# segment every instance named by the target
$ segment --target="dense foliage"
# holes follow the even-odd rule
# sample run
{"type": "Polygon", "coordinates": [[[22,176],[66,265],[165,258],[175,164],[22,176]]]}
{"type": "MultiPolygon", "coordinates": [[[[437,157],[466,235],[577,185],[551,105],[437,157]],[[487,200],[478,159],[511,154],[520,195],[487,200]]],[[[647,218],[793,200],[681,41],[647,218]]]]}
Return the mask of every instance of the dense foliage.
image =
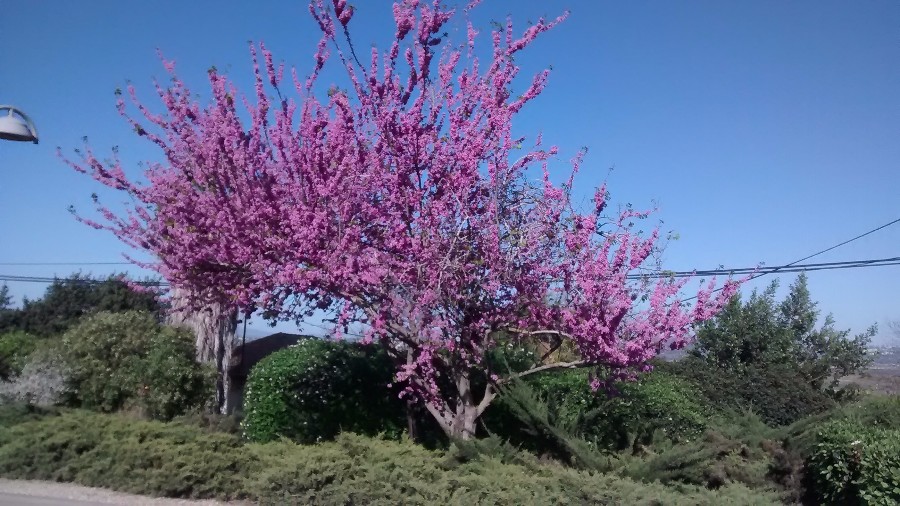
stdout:
{"type": "Polygon", "coordinates": [[[773,282],[764,292],[755,292],[745,302],[736,294],[717,316],[699,326],[696,341],[687,358],[660,367],[692,382],[703,392],[708,402],[717,409],[751,409],[770,425],[787,425],[807,416],[826,411],[839,402],[849,400],[858,393],[852,388],[838,389],[838,378],[863,371],[872,363],[873,355],[867,350],[876,328],[852,337],[849,330],[837,331],[830,315],[817,328],[818,312],[807,287],[807,275],[801,274],[792,285],[784,300],[780,302],[775,301],[777,282],[773,282]]]}
{"type": "Polygon", "coordinates": [[[79,274],[74,274],[66,278],[55,280],[46,290],[42,299],[26,300],[21,308],[14,308],[6,285],[0,287],[0,396],[42,404],[59,402],[71,391],[68,386],[69,368],[62,353],[59,341],[60,335],[85,318],[102,311],[119,312],[133,310],[147,311],[155,318],[159,317],[160,306],[154,294],[135,289],[121,277],[113,275],[106,278],[96,278],[79,274]]]}
{"type": "Polygon", "coordinates": [[[136,407],[149,417],[167,419],[204,404],[211,394],[209,371],[195,361],[194,339],[184,331],[160,325],[151,313],[133,311],[122,313],[98,313],[86,318],[63,335],[63,351],[69,370],[69,381],[75,401],[80,406],[107,412],[136,407]]]}
{"type": "Polygon", "coordinates": [[[834,400],[825,392],[814,388],[806,382],[795,366],[788,364],[761,364],[744,367],[739,370],[729,370],[712,367],[702,361],[689,357],[673,364],[660,364],[661,369],[692,383],[704,398],[701,402],[716,410],[750,410],[758,414],[765,423],[772,425],[787,425],[807,416],[825,411],[836,405],[834,400]]]}
{"type": "Polygon", "coordinates": [[[840,420],[828,424],[819,429],[815,451],[808,459],[807,470],[815,495],[825,503],[851,505],[861,504],[872,505],[895,505],[900,503],[900,428],[896,425],[888,428],[840,420]]]}
{"type": "Polygon", "coordinates": [[[210,497],[233,498],[242,495],[241,476],[256,470],[245,456],[247,451],[236,437],[222,434],[209,434],[197,428],[182,425],[147,422],[116,415],[104,415],[83,411],[50,413],[35,420],[33,412],[19,409],[18,416],[25,420],[18,424],[12,416],[2,421],[8,426],[0,428],[0,474],[12,478],[76,482],[84,485],[110,488],[133,493],[179,497],[210,497]]]}
{"type": "MultiPolygon", "coordinates": [[[[702,401],[701,391],[691,383],[671,374],[655,373],[644,374],[634,382],[621,384],[615,394],[593,391],[586,380],[587,372],[575,370],[557,374],[540,375],[529,380],[532,395],[538,399],[521,399],[522,391],[518,394],[526,409],[546,410],[547,421],[588,442],[596,448],[610,451],[635,450],[652,442],[655,437],[677,442],[698,437],[706,427],[710,411],[702,401]]],[[[535,444],[530,434],[515,433],[522,429],[502,414],[503,407],[508,407],[510,400],[501,395],[499,409],[489,414],[485,424],[495,432],[526,446],[535,444]]]]}
{"type": "Polygon", "coordinates": [[[17,309],[8,306],[4,309],[0,309],[0,333],[13,330],[23,331],[40,337],[48,337],[59,336],[80,320],[83,316],[102,311],[112,312],[137,311],[146,311],[158,316],[161,308],[156,295],[150,292],[138,291],[125,281],[124,275],[112,275],[103,279],[77,273],[65,278],[58,279],[48,286],[42,298],[34,300],[25,300],[21,308],[17,309]]]}
{"type": "MultiPolygon", "coordinates": [[[[249,498],[268,504],[299,503],[322,504],[456,503],[671,504],[796,504],[888,504],[895,499],[897,430],[900,425],[900,398],[872,397],[837,407],[782,428],[768,426],[752,413],[739,414],[703,405],[693,386],[678,377],[658,371],[625,386],[618,397],[609,397],[592,392],[581,378],[552,375],[531,377],[508,387],[490,413],[512,406],[518,425],[500,425],[501,432],[481,440],[465,442],[434,452],[406,440],[400,443],[341,433],[333,441],[298,447],[284,440],[262,444],[242,443],[230,418],[186,416],[177,424],[152,424],[121,416],[51,410],[15,405],[0,408],[0,476],[52,479],[119,488],[132,492],[190,497],[249,498]],[[625,452],[601,445],[623,437],[625,452]],[[651,439],[642,441],[632,434],[648,434],[647,427],[657,427],[651,439]],[[516,441],[516,432],[524,427],[532,431],[516,441]],[[678,413],[668,427],[666,414],[678,413]],[[582,416],[597,407],[596,416],[582,416]]],[[[339,359],[359,359],[358,344],[310,341],[321,346],[307,366],[339,359]]],[[[323,406],[299,409],[299,416],[314,420],[323,406]]],[[[360,401],[352,388],[337,402],[348,406],[360,401]]],[[[313,379],[328,376],[328,370],[313,368],[313,379]]],[[[491,429],[494,417],[484,419],[491,429]]]]}
{"type": "Polygon", "coordinates": [[[551,504],[717,505],[722,504],[772,505],[779,501],[775,493],[751,490],[741,485],[727,485],[716,491],[689,485],[669,486],[568,469],[520,453],[517,464],[490,456],[468,457],[456,450],[430,451],[409,442],[394,442],[346,434],[331,442],[303,447],[284,441],[264,444],[245,444],[234,436],[212,433],[180,424],[165,424],[81,411],[45,414],[35,419],[35,412],[19,410],[8,417],[0,408],[0,477],[74,482],[141,494],[196,498],[247,498],[265,504],[369,504],[373,505],[488,504],[500,505],[551,504]]]}
{"type": "Polygon", "coordinates": [[[26,363],[28,357],[34,350],[37,346],[38,342],[36,337],[25,332],[21,331],[13,331],[0,334],[0,380],[9,380],[11,376],[15,376],[19,374],[26,363]]]}
{"type": "Polygon", "coordinates": [[[782,449],[777,432],[764,424],[752,414],[735,415],[710,422],[710,428],[697,438],[670,446],[663,445],[655,446],[645,454],[624,458],[618,473],[637,479],[667,483],[687,483],[716,488],[732,483],[740,483],[757,490],[779,491],[783,498],[800,496],[799,484],[794,467],[795,463],[782,449]]]}
{"type": "Polygon", "coordinates": [[[389,389],[393,367],[384,351],[377,346],[348,342],[307,339],[290,348],[273,353],[252,369],[244,395],[244,433],[250,440],[264,442],[284,437],[303,443],[332,439],[341,431],[372,435],[382,433],[396,438],[406,427],[404,404],[398,397],[399,389],[389,389]]]}
{"type": "Polygon", "coordinates": [[[725,374],[740,374],[744,368],[764,369],[772,365],[785,365],[794,368],[807,384],[816,390],[835,389],[838,378],[863,371],[874,359],[866,350],[876,332],[875,326],[851,338],[849,330],[836,330],[833,318],[829,314],[820,327],[816,328],[819,312],[809,293],[806,274],[802,272],[792,285],[786,298],[778,304],[775,300],[775,292],[778,285],[776,280],[762,293],[755,292],[744,303],[736,294],[716,317],[701,324],[691,354],[725,374]]]}

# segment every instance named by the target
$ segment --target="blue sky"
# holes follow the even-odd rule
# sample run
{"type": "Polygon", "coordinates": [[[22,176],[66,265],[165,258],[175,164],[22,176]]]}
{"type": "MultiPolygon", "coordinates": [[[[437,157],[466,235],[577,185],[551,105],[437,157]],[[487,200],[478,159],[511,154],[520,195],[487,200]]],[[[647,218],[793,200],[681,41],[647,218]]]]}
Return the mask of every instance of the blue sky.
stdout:
{"type": "MultiPolygon", "coordinates": [[[[554,66],[548,90],[525,110],[515,128],[531,137],[540,130],[568,156],[584,145],[591,149],[576,186],[586,196],[607,176],[614,201],[644,206],[658,203],[664,228],[681,235],[665,249],[665,267],[680,270],[787,263],[900,217],[900,152],[900,3],[887,1],[629,2],[510,2],[486,0],[475,18],[486,33],[491,19],[504,19],[511,11],[519,24],[569,8],[573,16],[537,42],[518,61],[526,71],[554,66]]],[[[124,247],[112,236],[77,223],[66,210],[70,204],[89,212],[91,193],[98,192],[115,202],[123,197],[103,192],[93,181],[68,169],[55,155],[56,145],[71,153],[85,135],[101,154],[116,144],[130,163],[160,156],[149,144],[135,136],[115,112],[113,91],[131,80],[152,105],[152,77],[165,74],[155,54],[157,47],[178,64],[179,72],[203,98],[206,69],[215,64],[250,92],[248,40],[263,40],[278,58],[306,73],[318,34],[303,2],[48,1],[3,3],[0,30],[0,103],[16,104],[34,118],[41,135],[41,145],[0,141],[0,262],[118,262],[124,247]]],[[[900,266],[810,273],[810,288],[822,311],[834,313],[839,326],[859,331],[876,322],[887,339],[886,321],[900,318],[900,266]]],[[[814,259],[823,262],[900,256],[900,223],[814,259]]],[[[390,1],[360,1],[352,24],[358,45],[381,44],[391,36],[390,1]]],[[[49,276],[68,275],[79,266],[0,266],[0,274],[49,276]]],[[[9,283],[14,296],[40,296],[43,285],[9,283]]],[[[106,274],[115,266],[83,266],[81,271],[106,274]]],[[[765,285],[773,277],[764,277],[747,288],[765,285]]],[[[794,276],[786,274],[781,281],[785,289],[794,276]]]]}

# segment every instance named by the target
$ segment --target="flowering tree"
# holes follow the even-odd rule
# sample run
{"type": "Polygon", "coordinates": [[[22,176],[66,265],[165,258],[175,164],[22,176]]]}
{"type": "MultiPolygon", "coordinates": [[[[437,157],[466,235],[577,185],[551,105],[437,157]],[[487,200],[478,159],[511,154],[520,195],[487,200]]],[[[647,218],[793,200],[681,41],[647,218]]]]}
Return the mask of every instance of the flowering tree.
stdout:
{"type": "Polygon", "coordinates": [[[443,31],[455,12],[440,5],[407,0],[394,4],[395,36],[386,52],[373,48],[367,58],[354,50],[347,28],[354,12],[345,0],[315,1],[309,7],[322,33],[309,77],[287,79],[263,45],[251,48],[256,83],[255,98],[242,98],[229,80],[211,69],[212,101],[201,106],[165,60],[172,84],[156,86],[165,111],[156,115],[128,92],[139,115],[131,116],[121,96],[117,106],[137,132],[162,148],[166,162],[149,166],[144,184],[129,180],[117,157],[103,163],[89,148],[71,165],[102,183],[131,195],[136,203],[124,217],[100,205],[101,222],[86,220],[159,259],[154,268],[198,305],[218,303],[262,311],[270,318],[301,319],[323,309],[337,313],[337,332],[350,323],[364,324],[366,340],[380,341],[398,362],[397,377],[452,437],[472,437],[476,421],[505,382],[548,369],[593,366],[608,373],[593,380],[595,388],[610,373],[620,378],[640,369],[665,347],[683,347],[693,323],[712,317],[737,288],[731,280],[714,296],[714,282],[700,291],[691,307],[677,299],[685,281],[629,277],[651,258],[658,230],[645,237],[632,229],[631,221],[648,215],[629,209],[606,218],[606,188],[596,190],[590,210],[578,210],[571,203],[572,181],[582,156],[574,158],[572,174],[564,184],[551,183],[547,165],[558,149],[543,146],[539,136],[530,149],[510,132],[514,115],[543,90],[550,72],[539,72],[518,95],[511,88],[519,71],[513,56],[563,19],[539,20],[518,35],[510,21],[492,31],[490,58],[482,59],[474,52],[478,33],[463,11],[468,40],[451,44],[443,31]],[[501,344],[540,337],[550,353],[564,343],[577,350],[578,360],[539,364],[520,372],[492,370],[486,355],[501,344]],[[346,71],[348,89],[319,87],[318,78],[326,62],[336,58],[346,71]],[[293,84],[298,98],[287,98],[285,86],[293,84]],[[487,381],[473,383],[476,373],[487,381]]]}

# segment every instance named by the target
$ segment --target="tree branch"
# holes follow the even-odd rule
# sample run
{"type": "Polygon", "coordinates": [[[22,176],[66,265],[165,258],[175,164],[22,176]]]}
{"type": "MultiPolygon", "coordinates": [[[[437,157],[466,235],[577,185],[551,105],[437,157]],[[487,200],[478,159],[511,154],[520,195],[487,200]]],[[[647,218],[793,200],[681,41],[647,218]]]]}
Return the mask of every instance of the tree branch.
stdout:
{"type": "Polygon", "coordinates": [[[562,339],[557,336],[555,343],[544,353],[540,359],[540,363],[544,363],[546,360],[548,358],[561,347],[563,342],[562,339]]]}
{"type": "Polygon", "coordinates": [[[550,335],[555,335],[559,337],[572,340],[573,336],[567,333],[560,331],[551,329],[547,329],[535,330],[531,331],[514,327],[509,327],[505,329],[511,332],[520,334],[531,335],[539,335],[543,334],[550,335]]]}
{"type": "Polygon", "coordinates": [[[496,391],[489,382],[485,388],[485,392],[483,398],[476,408],[476,417],[480,417],[483,412],[485,411],[492,401],[496,396],[496,391]]]}
{"type": "Polygon", "coordinates": [[[502,385],[516,379],[518,379],[540,372],[556,369],[573,369],[591,366],[594,364],[583,360],[567,362],[560,362],[538,366],[523,372],[517,373],[497,381],[497,385],[502,385]]]}

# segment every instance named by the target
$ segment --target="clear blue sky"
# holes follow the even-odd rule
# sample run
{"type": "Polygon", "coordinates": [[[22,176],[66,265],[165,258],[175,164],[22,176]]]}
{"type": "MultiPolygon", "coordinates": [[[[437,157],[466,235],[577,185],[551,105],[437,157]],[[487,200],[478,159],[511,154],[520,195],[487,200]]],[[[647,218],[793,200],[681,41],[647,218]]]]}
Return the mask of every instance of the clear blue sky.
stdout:
{"type": "MultiPolygon", "coordinates": [[[[590,155],[577,183],[585,195],[615,166],[608,180],[615,202],[658,203],[665,228],[681,234],[665,251],[666,267],[677,270],[787,263],[900,217],[900,3],[891,1],[623,2],[510,2],[487,0],[476,17],[486,33],[490,19],[503,19],[511,11],[520,23],[569,7],[572,17],[533,46],[519,61],[528,71],[552,64],[554,71],[547,91],[524,112],[516,128],[529,136],[540,130],[568,154],[588,145],[590,155]]],[[[203,95],[205,71],[214,64],[249,89],[248,40],[264,40],[278,58],[307,72],[318,33],[302,2],[124,2],[111,0],[18,2],[0,1],[0,103],[16,104],[34,118],[41,133],[41,145],[0,142],[0,262],[96,262],[121,260],[122,246],[115,238],[77,223],[66,210],[71,203],[88,212],[91,193],[101,190],[93,181],[68,169],[55,155],[56,145],[71,153],[85,135],[100,152],[118,144],[125,160],[158,159],[158,153],[131,132],[114,110],[113,91],[129,80],[152,99],[151,77],[164,75],[155,48],[177,61],[181,75],[203,95]]],[[[810,273],[810,287],[822,310],[835,313],[839,326],[860,331],[871,324],[900,318],[900,266],[810,273]]],[[[816,258],[821,262],[900,256],[900,224],[816,258]]],[[[357,44],[381,43],[390,36],[390,2],[360,0],[353,23],[357,44]]],[[[69,275],[77,266],[0,266],[0,275],[69,275]]],[[[15,296],[40,296],[43,285],[9,283],[15,296]]],[[[114,267],[84,267],[82,271],[105,275],[114,267]]],[[[794,278],[785,274],[784,287],[794,278]]]]}

